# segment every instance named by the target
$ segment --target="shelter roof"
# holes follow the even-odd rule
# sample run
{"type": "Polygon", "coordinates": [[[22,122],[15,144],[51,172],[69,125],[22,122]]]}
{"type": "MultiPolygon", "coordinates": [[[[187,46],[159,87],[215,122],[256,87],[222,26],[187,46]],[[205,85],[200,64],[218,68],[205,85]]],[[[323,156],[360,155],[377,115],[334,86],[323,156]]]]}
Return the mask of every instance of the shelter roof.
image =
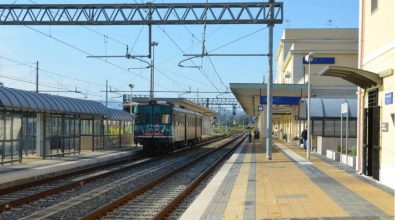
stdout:
{"type": "Polygon", "coordinates": [[[134,116],[131,114],[123,110],[113,109],[109,108],[109,110],[111,113],[110,119],[116,120],[127,121],[133,121],[134,116]]]}
{"type": "MultiPolygon", "coordinates": [[[[258,116],[258,105],[260,105],[260,96],[267,96],[267,84],[259,83],[230,83],[230,88],[232,92],[246,113],[251,116],[258,116]]],[[[285,97],[307,97],[307,84],[273,84],[272,91],[272,96],[285,97]]],[[[291,110],[290,105],[283,104],[281,105],[273,105],[273,114],[290,113],[291,110]]]]}
{"type": "Polygon", "coordinates": [[[29,91],[20,90],[11,88],[0,87],[0,108],[4,109],[17,110],[32,112],[46,112],[51,113],[74,114],[90,114],[107,116],[111,115],[110,111],[103,105],[101,103],[94,101],[77,99],[73,98],[45,94],[29,91]]]}
{"type": "Polygon", "coordinates": [[[379,76],[379,74],[364,70],[355,68],[339,66],[327,66],[326,68],[322,70],[319,74],[323,76],[327,76],[338,77],[350,82],[358,86],[363,88],[367,88],[381,84],[382,84],[382,80],[379,76]]]}
{"type": "MultiPolygon", "coordinates": [[[[340,99],[318,98],[311,98],[310,101],[311,110],[310,117],[313,120],[319,120],[331,118],[341,118],[341,104],[348,103],[348,115],[350,119],[357,119],[357,99],[340,99]]],[[[308,98],[302,98],[299,105],[298,112],[298,118],[303,120],[307,119],[307,106],[308,98]]],[[[342,116],[346,117],[346,113],[342,116]]]]}

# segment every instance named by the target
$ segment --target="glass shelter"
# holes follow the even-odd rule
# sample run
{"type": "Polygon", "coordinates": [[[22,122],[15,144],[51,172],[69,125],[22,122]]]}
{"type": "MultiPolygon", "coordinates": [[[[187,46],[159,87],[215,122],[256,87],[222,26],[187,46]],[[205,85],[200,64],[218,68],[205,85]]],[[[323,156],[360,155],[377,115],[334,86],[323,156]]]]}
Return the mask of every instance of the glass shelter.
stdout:
{"type": "Polygon", "coordinates": [[[31,155],[43,157],[63,156],[80,153],[81,150],[98,150],[124,146],[132,144],[132,131],[133,117],[128,113],[121,110],[110,109],[98,102],[51,95],[2,87],[0,87],[0,164],[21,161],[23,157],[31,155]]]}

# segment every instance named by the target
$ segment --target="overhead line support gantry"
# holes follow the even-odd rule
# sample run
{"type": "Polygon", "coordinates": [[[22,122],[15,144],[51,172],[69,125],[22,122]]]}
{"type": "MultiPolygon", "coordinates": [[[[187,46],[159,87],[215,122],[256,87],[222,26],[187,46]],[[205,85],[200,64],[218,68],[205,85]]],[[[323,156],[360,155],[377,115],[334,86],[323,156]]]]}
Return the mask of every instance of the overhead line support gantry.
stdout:
{"type": "MultiPolygon", "coordinates": [[[[281,24],[283,21],[283,3],[270,0],[267,2],[251,2],[207,3],[157,3],[135,4],[0,4],[0,25],[147,25],[150,27],[153,25],[197,25],[202,24],[206,25],[221,24],[264,24],[268,25],[269,31],[269,51],[268,55],[269,67],[269,75],[267,99],[267,133],[266,138],[267,158],[271,160],[271,152],[272,146],[271,139],[272,125],[271,127],[272,114],[271,110],[272,98],[273,52],[273,28],[275,24],[281,24]]],[[[151,49],[151,40],[149,46],[149,52],[151,49]]]]}

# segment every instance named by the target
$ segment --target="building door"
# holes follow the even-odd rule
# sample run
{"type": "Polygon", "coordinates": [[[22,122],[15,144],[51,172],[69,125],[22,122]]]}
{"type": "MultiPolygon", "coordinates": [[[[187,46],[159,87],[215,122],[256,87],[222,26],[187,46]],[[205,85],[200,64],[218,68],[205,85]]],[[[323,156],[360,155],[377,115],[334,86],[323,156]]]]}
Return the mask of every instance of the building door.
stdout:
{"type": "Polygon", "coordinates": [[[374,179],[379,180],[380,162],[380,106],[378,106],[378,89],[368,92],[368,108],[365,109],[364,120],[364,135],[363,142],[364,140],[363,153],[363,170],[364,174],[368,176],[372,176],[374,179]]]}

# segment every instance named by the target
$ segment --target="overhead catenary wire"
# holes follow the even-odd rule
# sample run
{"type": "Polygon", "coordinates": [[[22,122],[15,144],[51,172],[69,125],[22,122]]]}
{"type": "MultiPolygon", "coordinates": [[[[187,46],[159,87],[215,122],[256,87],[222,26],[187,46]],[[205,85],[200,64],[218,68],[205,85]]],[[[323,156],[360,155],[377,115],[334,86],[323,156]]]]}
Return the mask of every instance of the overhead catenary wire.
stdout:
{"type": "MultiPolygon", "coordinates": [[[[93,56],[94,55],[80,48],[62,40],[58,38],[53,36],[54,35],[49,35],[41,31],[36,29],[29,26],[23,25],[26,27],[36,32],[48,37],[61,43],[76,50],[89,56],[93,56]]],[[[136,76],[147,81],[149,81],[149,79],[141,75],[131,71],[127,68],[125,68],[119,65],[108,61],[102,58],[96,57],[96,58],[117,68],[127,72],[131,73],[136,76]]],[[[167,88],[160,84],[156,84],[160,87],[167,89],[167,88]]],[[[30,0],[31,3],[38,4],[31,0],[30,0]]],[[[134,45],[136,43],[135,41],[134,45]]]]}
{"type": "MultiPolygon", "coordinates": [[[[183,53],[185,53],[185,52],[165,30],[159,25],[158,27],[160,28],[160,29],[167,37],[177,48],[179,50],[183,53]]],[[[218,91],[219,91],[221,90],[217,88],[217,87],[207,75],[205,71],[201,69],[198,70],[205,76],[205,77],[209,82],[211,85],[212,86],[218,91]]],[[[197,66],[195,62],[194,61],[190,61],[196,66],[197,66]]]]}
{"type": "MultiPolygon", "coordinates": [[[[29,74],[31,74],[32,69],[36,69],[35,64],[31,63],[32,64],[22,62],[17,60],[2,56],[0,56],[0,59],[15,63],[21,66],[25,66],[29,68],[30,72],[29,74]]],[[[92,83],[78,79],[66,76],[66,75],[61,74],[42,68],[40,68],[40,72],[48,74],[57,75],[61,77],[67,78],[87,84],[92,84],[92,83]]],[[[11,80],[27,83],[35,84],[37,83],[30,80],[26,80],[24,76],[20,78],[4,75],[2,73],[1,77],[11,80]]],[[[40,85],[50,88],[56,89],[67,92],[76,91],[68,88],[55,86],[48,83],[39,82],[39,86],[40,85]]],[[[82,94],[86,94],[92,96],[100,97],[104,98],[101,96],[91,93],[86,89],[79,88],[81,89],[79,90],[86,90],[83,92],[79,92],[82,94]]],[[[51,78],[55,81],[57,79],[51,78]]],[[[100,84],[97,86],[101,86],[100,84]]],[[[74,87],[76,86],[71,86],[74,87]]]]}
{"type": "MultiPolygon", "coordinates": [[[[75,80],[73,81],[84,83],[101,87],[104,85],[102,84],[96,83],[79,79],[73,77],[67,76],[70,74],[63,74],[57,73],[53,71],[49,70],[45,68],[40,67],[40,72],[58,76],[59,77],[68,78],[66,79],[75,80]]],[[[22,62],[8,57],[0,56],[1,59],[9,61],[17,64],[20,65],[28,67],[31,69],[36,69],[35,64],[31,63],[31,64],[22,62]]]]}

